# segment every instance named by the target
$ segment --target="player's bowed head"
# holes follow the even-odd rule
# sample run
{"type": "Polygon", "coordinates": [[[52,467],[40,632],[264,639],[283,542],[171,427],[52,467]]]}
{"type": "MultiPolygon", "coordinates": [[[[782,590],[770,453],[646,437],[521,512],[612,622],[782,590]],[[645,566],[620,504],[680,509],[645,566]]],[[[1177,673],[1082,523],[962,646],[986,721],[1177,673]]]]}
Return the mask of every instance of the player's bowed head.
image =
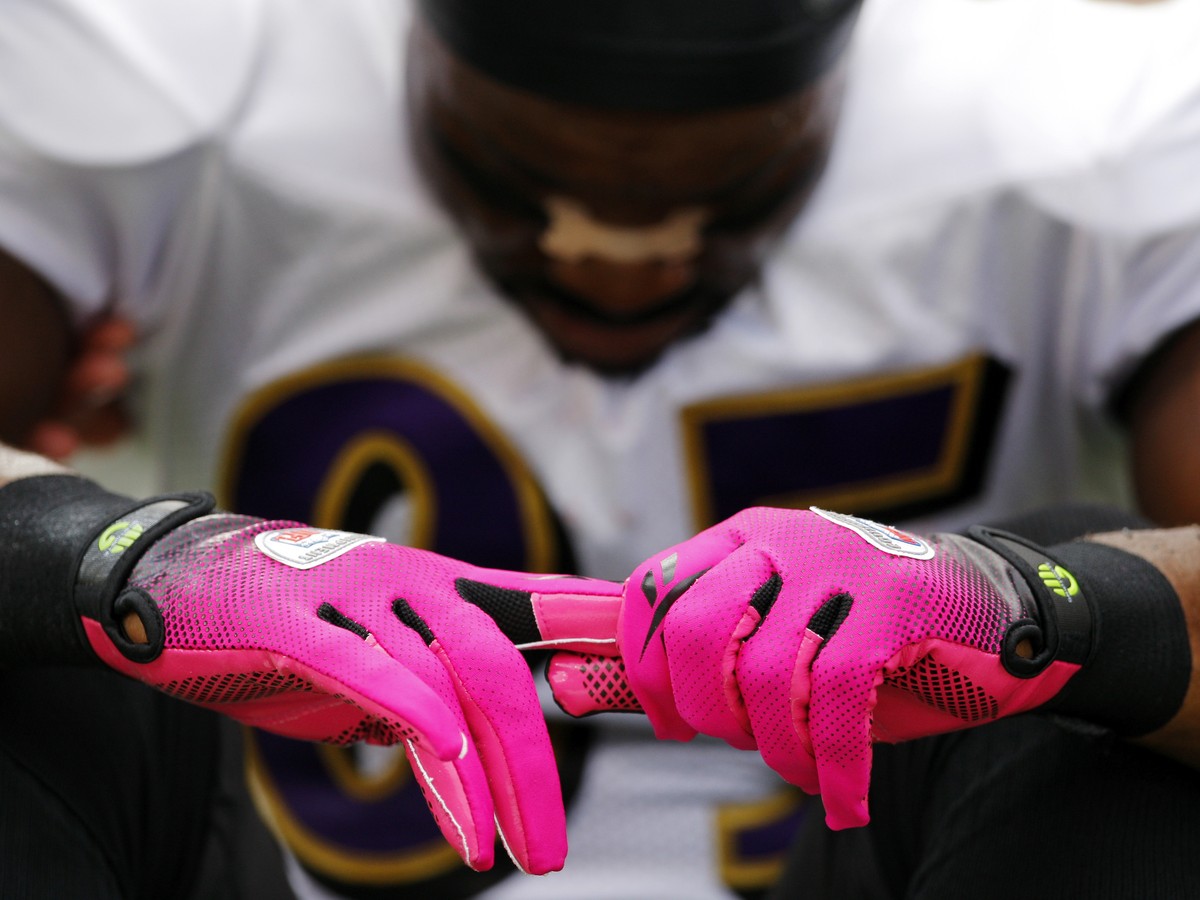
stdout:
{"type": "Polygon", "coordinates": [[[485,274],[532,319],[560,355],[608,373],[633,373],[652,363],[672,343],[703,330],[737,292],[755,278],[766,255],[803,206],[826,161],[841,93],[839,61],[853,26],[859,0],[754,0],[750,2],[562,3],[538,0],[522,5],[519,17],[508,6],[474,0],[428,0],[413,32],[408,83],[412,131],[424,173],[468,239],[485,274]]]}

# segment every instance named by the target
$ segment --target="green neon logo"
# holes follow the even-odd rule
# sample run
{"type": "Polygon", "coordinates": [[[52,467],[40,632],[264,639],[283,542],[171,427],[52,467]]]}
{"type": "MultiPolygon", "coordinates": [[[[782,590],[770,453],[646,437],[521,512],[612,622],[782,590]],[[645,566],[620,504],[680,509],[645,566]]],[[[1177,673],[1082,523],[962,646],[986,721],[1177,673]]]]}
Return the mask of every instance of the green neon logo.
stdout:
{"type": "Polygon", "coordinates": [[[142,525],[121,520],[111,525],[102,533],[97,542],[97,546],[100,551],[115,554],[120,554],[130,547],[136,540],[142,536],[144,529],[142,525]]]}
{"type": "Polygon", "coordinates": [[[1042,563],[1038,569],[1039,576],[1048,589],[1060,596],[1068,598],[1073,597],[1079,594],[1079,586],[1074,576],[1067,570],[1059,566],[1052,566],[1048,563],[1042,563]]]}

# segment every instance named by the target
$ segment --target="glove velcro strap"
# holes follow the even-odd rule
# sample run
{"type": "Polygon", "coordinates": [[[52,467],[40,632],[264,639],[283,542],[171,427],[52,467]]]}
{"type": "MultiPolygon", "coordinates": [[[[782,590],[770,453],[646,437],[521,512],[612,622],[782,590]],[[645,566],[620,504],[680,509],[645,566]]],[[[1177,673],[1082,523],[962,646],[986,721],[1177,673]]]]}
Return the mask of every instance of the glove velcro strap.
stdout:
{"type": "Polygon", "coordinates": [[[96,662],[80,621],[80,614],[97,619],[107,628],[118,621],[112,608],[113,599],[142,552],[162,533],[211,509],[214,501],[206,494],[185,494],[142,501],[109,492],[90,480],[76,475],[46,475],[19,479],[0,488],[0,544],[5,562],[0,567],[0,664],[4,666],[96,662]],[[81,565],[94,547],[99,554],[101,542],[106,544],[108,558],[89,559],[86,576],[81,575],[81,565]],[[142,530],[134,540],[130,529],[111,530],[119,521],[139,525],[142,530]]]}
{"type": "Polygon", "coordinates": [[[1082,583],[1056,554],[1012,533],[982,526],[973,526],[967,531],[968,536],[1001,556],[1022,578],[1026,590],[1022,592],[1035,606],[1037,617],[1015,621],[1005,635],[1002,661],[1007,671],[1016,677],[1029,678],[1038,675],[1054,660],[1085,666],[1092,654],[1096,629],[1094,606],[1082,583]],[[1018,646],[1026,641],[1032,648],[1032,656],[1018,653],[1018,646]]]}
{"type": "Polygon", "coordinates": [[[158,496],[145,499],[107,518],[86,543],[76,569],[74,592],[76,607],[80,613],[98,621],[123,655],[136,662],[149,662],[161,653],[165,636],[161,615],[156,605],[143,591],[121,591],[136,563],[155,541],[186,522],[212,511],[215,504],[211,494],[194,492],[158,496]],[[136,613],[146,628],[149,644],[135,643],[129,640],[121,624],[128,612],[136,613]]]}

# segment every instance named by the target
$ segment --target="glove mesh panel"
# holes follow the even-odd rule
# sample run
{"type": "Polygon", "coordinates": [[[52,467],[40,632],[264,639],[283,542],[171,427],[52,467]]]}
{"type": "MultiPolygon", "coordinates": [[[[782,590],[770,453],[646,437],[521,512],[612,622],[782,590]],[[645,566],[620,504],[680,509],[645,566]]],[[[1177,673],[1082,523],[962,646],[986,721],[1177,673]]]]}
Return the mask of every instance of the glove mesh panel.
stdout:
{"type": "MultiPolygon", "coordinates": [[[[326,642],[332,626],[316,613],[322,603],[388,611],[372,620],[371,636],[385,647],[412,640],[414,633],[391,613],[397,585],[451,585],[461,566],[436,555],[383,543],[367,543],[304,572],[265,557],[253,544],[257,533],[291,527],[293,523],[265,522],[253,518],[220,514],[201,518],[164,536],[139,562],[128,582],[150,594],[163,613],[166,649],[260,651],[292,658],[302,648],[318,648],[326,642]]],[[[155,685],[202,703],[244,702],[266,711],[256,720],[269,725],[272,715],[290,716],[289,693],[301,703],[300,678],[271,678],[253,670],[197,679],[164,679],[155,685]]],[[[338,724],[318,739],[342,743],[360,739],[388,743],[416,737],[416,732],[396,730],[341,696],[336,698],[349,708],[339,713],[333,697],[325,710],[338,724]]],[[[458,634],[482,633],[483,611],[462,602],[442,603],[408,598],[436,635],[443,627],[458,634]]],[[[470,671],[472,694],[494,710],[510,707],[511,687],[505,672],[477,666],[470,671]]],[[[441,685],[445,696],[455,696],[445,667],[430,654],[410,654],[409,667],[430,685],[441,685]]],[[[369,655],[339,657],[336,665],[322,666],[318,654],[317,671],[335,672],[348,684],[370,682],[369,655]]],[[[314,702],[309,698],[301,704],[311,711],[314,702]]]]}
{"type": "Polygon", "coordinates": [[[964,675],[929,658],[924,658],[914,665],[887,675],[884,679],[885,684],[912,693],[924,702],[969,723],[988,720],[998,716],[999,706],[995,698],[964,675]]]}
{"type": "Polygon", "coordinates": [[[580,670],[583,675],[583,684],[588,696],[597,710],[612,711],[640,711],[641,707],[628,684],[624,661],[619,658],[604,657],[586,654],[581,657],[580,670]]]}
{"type": "Polygon", "coordinates": [[[169,682],[159,685],[161,690],[181,699],[196,703],[232,703],[273,696],[296,691],[307,692],[313,691],[311,685],[293,675],[285,675],[275,672],[255,672],[230,674],[215,676],[201,676],[169,682]]]}
{"type": "MultiPolygon", "coordinates": [[[[836,653],[839,674],[822,685],[822,698],[830,709],[859,710],[867,706],[875,675],[900,648],[929,639],[964,645],[998,655],[1007,625],[1023,614],[1018,604],[1000,595],[993,584],[967,559],[954,541],[941,542],[933,559],[919,560],[882,553],[855,533],[814,518],[797,527],[797,519],[754,508],[740,515],[736,530],[744,542],[771,548],[769,558],[784,581],[784,593],[807,594],[808,602],[776,602],[755,640],[768,636],[768,628],[802,635],[812,615],[824,602],[842,592],[855,599],[851,611],[819,653],[836,653]]],[[[974,716],[988,711],[990,699],[960,673],[947,668],[942,672],[925,671],[908,676],[905,687],[933,705],[974,716]]],[[[812,738],[836,765],[856,758],[861,752],[864,730],[870,722],[856,714],[824,717],[813,725],[812,738]]],[[[772,690],[779,675],[763,671],[760,683],[742,683],[743,692],[772,690]]],[[[731,557],[727,564],[749,568],[762,565],[755,553],[731,557]]],[[[732,584],[753,583],[753,578],[731,571],[732,584]]],[[[783,716],[773,727],[782,735],[792,724],[783,716]]],[[[776,737],[755,732],[759,743],[776,737]]]]}
{"type": "MultiPolygon", "coordinates": [[[[347,745],[359,742],[364,742],[382,745],[389,745],[410,740],[419,741],[419,734],[410,727],[394,728],[386,722],[373,715],[366,715],[357,725],[329,738],[329,742],[338,745],[347,745]]],[[[351,701],[342,698],[348,705],[351,701]]]]}

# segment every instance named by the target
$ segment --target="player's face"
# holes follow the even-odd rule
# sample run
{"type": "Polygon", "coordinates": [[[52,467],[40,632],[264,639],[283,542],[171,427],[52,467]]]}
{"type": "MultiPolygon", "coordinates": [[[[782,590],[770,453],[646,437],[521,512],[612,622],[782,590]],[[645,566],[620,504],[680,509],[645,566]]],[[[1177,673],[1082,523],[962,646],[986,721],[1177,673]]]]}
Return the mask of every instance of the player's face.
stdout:
{"type": "Polygon", "coordinates": [[[766,105],[695,114],[616,112],[561,104],[501,85],[456,60],[428,30],[418,26],[413,39],[410,104],[419,159],[434,188],[460,224],[488,276],[527,313],[563,356],[608,373],[634,372],[652,363],[671,342],[703,330],[736,292],[756,276],[767,253],[805,201],[826,159],[839,90],[836,79],[766,105]]]}

